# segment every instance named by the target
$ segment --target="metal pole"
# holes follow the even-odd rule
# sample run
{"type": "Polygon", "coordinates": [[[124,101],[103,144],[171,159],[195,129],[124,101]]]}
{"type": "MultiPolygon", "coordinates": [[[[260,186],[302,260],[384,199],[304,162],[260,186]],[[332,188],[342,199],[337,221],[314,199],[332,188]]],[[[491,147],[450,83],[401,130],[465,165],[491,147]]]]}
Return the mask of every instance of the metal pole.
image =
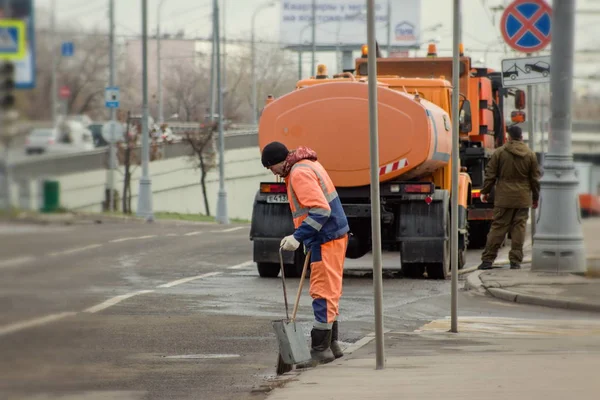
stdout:
{"type": "Polygon", "coordinates": [[[540,123],[541,143],[541,147],[540,151],[541,155],[541,164],[544,165],[545,155],[545,124],[546,126],[545,119],[545,111],[546,103],[545,99],[547,95],[546,85],[544,83],[543,89],[544,89],[541,97],[540,112],[540,123]]]}
{"type": "MultiPolygon", "coordinates": [[[[529,146],[531,150],[535,153],[536,152],[535,147],[536,147],[535,140],[534,106],[535,100],[533,93],[533,85],[527,85],[527,113],[529,136],[529,146]]],[[[535,233],[536,225],[536,210],[532,208],[530,209],[531,229],[531,239],[533,244],[535,233]]],[[[531,52],[526,55],[531,57],[531,52]]]]}
{"type": "Polygon", "coordinates": [[[312,32],[312,50],[311,71],[309,75],[309,76],[313,76],[313,74],[316,74],[316,0],[312,0],[312,27],[311,25],[312,32]]]}
{"type": "Polygon", "coordinates": [[[372,241],[374,298],[375,329],[376,339],[376,370],[385,368],[383,322],[383,296],[381,220],[380,197],[378,126],[377,71],[375,23],[375,0],[367,0],[368,64],[369,121],[370,143],[370,170],[372,241]]]}
{"type": "Polygon", "coordinates": [[[223,46],[222,53],[223,51],[222,58],[222,82],[223,90],[227,92],[227,70],[226,65],[227,57],[226,44],[227,46],[226,33],[226,0],[221,0],[223,1],[222,12],[222,28],[223,36],[222,40],[223,46]]]}
{"type": "Polygon", "coordinates": [[[575,0],[553,0],[552,26],[551,81],[551,137],[544,163],[544,175],[541,180],[541,189],[539,215],[532,255],[532,270],[559,272],[586,272],[586,258],[577,197],[578,179],[573,161],[571,133],[572,97],[574,61],[575,0]]]}
{"type": "MultiPolygon", "coordinates": [[[[4,189],[5,201],[4,208],[9,211],[11,210],[12,206],[11,183],[11,174],[9,160],[11,139],[7,137],[6,140],[3,140],[4,150],[4,157],[3,161],[4,167],[4,179],[3,183],[4,189]]],[[[6,126],[3,120],[0,128],[4,128],[6,126]]]]}
{"type": "Polygon", "coordinates": [[[255,21],[258,10],[256,10],[253,14],[251,22],[251,59],[252,83],[252,120],[254,125],[257,125],[258,121],[257,116],[257,87],[255,65],[256,61],[255,60],[255,21]]]}
{"type": "Polygon", "coordinates": [[[148,51],[147,16],[147,0],[142,0],[142,93],[143,100],[142,111],[142,174],[139,183],[137,215],[144,218],[149,222],[153,221],[151,182],[149,175],[149,165],[150,151],[148,119],[149,119],[148,106],[148,68],[147,55],[148,51]]]}
{"type": "Polygon", "coordinates": [[[227,194],[225,188],[225,178],[224,165],[225,167],[224,152],[223,111],[223,92],[221,66],[220,39],[219,16],[219,9],[218,0],[214,0],[214,14],[216,50],[216,65],[218,105],[218,115],[219,161],[219,185],[217,209],[216,221],[222,224],[229,224],[229,221],[227,211],[227,194]]]}
{"type": "Polygon", "coordinates": [[[387,7],[387,56],[390,57],[391,51],[391,0],[388,0],[387,7]]]}
{"type": "Polygon", "coordinates": [[[215,58],[216,50],[216,27],[214,23],[215,19],[213,15],[212,40],[211,62],[210,73],[211,71],[210,83],[210,94],[209,98],[210,104],[210,119],[211,125],[214,121],[214,117],[216,105],[216,81],[215,77],[216,75],[215,66],[216,56],[215,58]]]}
{"type": "Polygon", "coordinates": [[[57,121],[58,106],[58,102],[57,95],[58,97],[57,76],[57,64],[56,31],[56,0],[51,0],[51,46],[51,64],[52,69],[51,74],[52,74],[51,81],[51,104],[52,110],[51,114],[53,123],[53,127],[56,127],[57,121]]]}
{"type": "Polygon", "coordinates": [[[453,87],[452,94],[452,160],[451,165],[452,169],[451,202],[451,236],[450,240],[451,260],[451,332],[458,333],[458,223],[458,188],[460,160],[459,159],[459,125],[460,69],[460,55],[459,50],[461,30],[461,0],[454,0],[453,42],[452,83],[453,87]]]}
{"type": "MultiPolygon", "coordinates": [[[[12,140],[11,132],[6,131],[6,138],[3,138],[0,131],[0,138],[4,139],[3,141],[4,149],[4,156],[3,160],[4,168],[4,190],[6,198],[5,207],[6,210],[10,211],[12,207],[11,183],[12,179],[11,167],[9,162],[10,148],[12,140]]],[[[4,0],[4,12],[5,18],[10,18],[11,14],[11,6],[9,0],[4,0]]],[[[8,113],[3,113],[0,117],[0,129],[7,128],[8,124],[6,121],[9,119],[8,113]]]]}
{"type": "Polygon", "coordinates": [[[160,125],[164,122],[163,99],[162,81],[161,58],[161,34],[160,30],[161,10],[164,0],[161,0],[158,6],[157,11],[157,78],[158,100],[158,118],[160,125]]]}
{"type": "MultiPolygon", "coordinates": [[[[114,125],[111,125],[109,148],[109,161],[108,182],[109,198],[108,211],[114,211],[114,193],[115,181],[116,153],[114,125]]],[[[109,86],[114,88],[115,68],[115,53],[114,49],[115,33],[115,15],[114,0],[109,0],[109,64],[109,86]]],[[[110,120],[114,123],[116,116],[116,111],[114,108],[110,108],[110,120]]]]}
{"type": "Polygon", "coordinates": [[[300,49],[298,52],[298,80],[301,80],[303,71],[302,72],[303,53],[300,49]]]}

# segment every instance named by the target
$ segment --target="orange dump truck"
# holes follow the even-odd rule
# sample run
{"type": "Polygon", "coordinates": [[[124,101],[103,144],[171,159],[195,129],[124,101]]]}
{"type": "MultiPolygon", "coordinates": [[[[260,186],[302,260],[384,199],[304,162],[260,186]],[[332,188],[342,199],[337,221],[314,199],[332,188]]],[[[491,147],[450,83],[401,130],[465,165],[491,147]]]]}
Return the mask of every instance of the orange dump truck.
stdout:
{"type": "MultiPolygon", "coordinates": [[[[446,77],[451,77],[452,58],[428,58],[412,59],[388,58],[378,60],[378,114],[382,233],[383,247],[399,251],[402,270],[405,276],[421,277],[426,270],[429,278],[447,278],[450,267],[450,211],[452,128],[450,111],[452,88],[446,77]]],[[[333,180],[349,221],[351,233],[347,254],[348,258],[360,258],[371,250],[370,170],[367,58],[364,53],[356,62],[356,69],[329,77],[324,66],[320,66],[315,77],[299,81],[295,90],[277,99],[269,98],[260,119],[258,135],[260,149],[272,141],[280,141],[291,149],[303,145],[314,149],[333,180]]],[[[254,259],[261,277],[276,277],[279,271],[278,249],[281,238],[294,232],[284,182],[262,182],[255,198],[250,236],[254,247],[254,259]]],[[[486,147],[493,147],[504,142],[503,117],[492,112],[492,80],[486,77],[488,85],[489,106],[481,99],[479,82],[475,85],[476,107],[485,106],[486,110],[475,116],[471,109],[474,102],[462,95],[460,131],[463,142],[476,130],[475,145],[462,146],[461,156],[469,157],[470,169],[477,174],[481,185],[485,160],[475,160],[471,148],[480,147],[481,157],[490,157],[486,147]],[[500,128],[480,135],[480,123],[492,124],[498,119],[500,128]],[[482,170],[476,171],[475,164],[482,170]]],[[[473,205],[473,183],[467,168],[463,168],[459,178],[459,267],[464,266],[464,255],[468,242],[468,211],[473,205]]],[[[286,254],[285,267],[287,276],[297,276],[302,265],[303,252],[299,249],[296,254],[286,254]]],[[[462,57],[461,91],[470,78],[470,59],[462,57]]],[[[478,215],[484,218],[487,208],[478,215]]]]}

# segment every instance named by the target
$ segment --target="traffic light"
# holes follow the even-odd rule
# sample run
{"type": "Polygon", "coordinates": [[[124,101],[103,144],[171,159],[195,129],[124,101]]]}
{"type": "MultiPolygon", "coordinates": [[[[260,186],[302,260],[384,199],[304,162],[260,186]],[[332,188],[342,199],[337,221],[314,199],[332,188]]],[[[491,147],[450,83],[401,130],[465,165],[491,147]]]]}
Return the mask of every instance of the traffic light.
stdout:
{"type": "Polygon", "coordinates": [[[3,110],[8,110],[12,109],[15,103],[14,88],[15,90],[15,80],[14,76],[15,72],[15,67],[13,62],[9,61],[5,61],[0,64],[0,108],[3,110]]]}

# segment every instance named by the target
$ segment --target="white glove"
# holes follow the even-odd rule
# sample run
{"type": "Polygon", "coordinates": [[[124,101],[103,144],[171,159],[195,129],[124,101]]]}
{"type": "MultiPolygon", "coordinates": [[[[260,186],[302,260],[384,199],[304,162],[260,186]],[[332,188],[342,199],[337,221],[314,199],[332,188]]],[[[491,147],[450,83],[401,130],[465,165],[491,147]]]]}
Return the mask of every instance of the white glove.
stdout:
{"type": "Polygon", "coordinates": [[[295,239],[293,235],[290,235],[283,238],[280,244],[280,247],[287,251],[295,251],[300,246],[300,242],[299,241],[295,239]]]}

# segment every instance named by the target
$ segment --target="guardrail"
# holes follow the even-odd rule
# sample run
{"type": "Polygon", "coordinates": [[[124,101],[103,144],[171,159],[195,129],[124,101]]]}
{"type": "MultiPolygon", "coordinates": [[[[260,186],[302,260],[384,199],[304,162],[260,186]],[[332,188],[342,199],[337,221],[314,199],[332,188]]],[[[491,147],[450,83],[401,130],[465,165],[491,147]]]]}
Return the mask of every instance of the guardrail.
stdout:
{"type": "MultiPolygon", "coordinates": [[[[12,169],[13,179],[17,180],[30,179],[46,176],[64,175],[101,169],[106,169],[108,160],[108,146],[103,148],[85,152],[62,154],[43,156],[35,156],[30,159],[21,160],[12,164],[12,169]]],[[[257,130],[231,130],[224,133],[225,145],[226,150],[258,146],[257,130]]],[[[180,142],[165,145],[161,145],[162,159],[166,159],[194,154],[186,143],[180,142]]],[[[137,147],[134,151],[137,152],[137,157],[141,156],[141,148],[137,147]]]]}

